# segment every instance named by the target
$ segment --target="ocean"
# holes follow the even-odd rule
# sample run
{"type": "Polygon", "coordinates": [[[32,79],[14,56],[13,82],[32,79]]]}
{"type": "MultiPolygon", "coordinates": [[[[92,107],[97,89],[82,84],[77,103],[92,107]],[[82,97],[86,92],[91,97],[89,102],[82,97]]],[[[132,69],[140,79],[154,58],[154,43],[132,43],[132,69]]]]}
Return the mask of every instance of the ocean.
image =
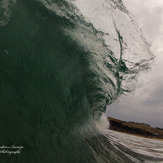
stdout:
{"type": "MultiPolygon", "coordinates": [[[[134,85],[137,75],[143,71],[149,71],[152,62],[154,57],[150,50],[150,46],[143,35],[136,22],[121,0],[1,0],[0,5],[0,162],[5,163],[102,163],[151,162],[158,162],[163,161],[163,157],[158,154],[154,155],[136,149],[134,145],[129,147],[126,143],[137,141],[137,147],[143,140],[130,136],[128,137],[118,133],[106,129],[107,123],[103,115],[109,105],[121,95],[128,94],[134,91],[134,85]],[[119,144],[118,139],[125,138],[125,142],[119,144]]],[[[147,145],[150,149],[151,144],[155,144],[159,146],[158,153],[162,153],[163,144],[160,141],[152,140],[147,145]]]]}

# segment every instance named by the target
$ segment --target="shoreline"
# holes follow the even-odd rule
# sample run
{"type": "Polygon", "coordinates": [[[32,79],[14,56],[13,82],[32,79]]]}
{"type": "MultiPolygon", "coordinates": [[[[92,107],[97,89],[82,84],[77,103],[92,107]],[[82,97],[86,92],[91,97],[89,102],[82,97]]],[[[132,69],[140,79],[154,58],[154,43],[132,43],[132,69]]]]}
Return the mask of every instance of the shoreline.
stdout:
{"type": "Polygon", "coordinates": [[[159,140],[163,141],[163,130],[159,128],[155,128],[150,126],[150,125],[142,123],[128,122],[117,119],[111,117],[107,117],[108,120],[110,124],[109,129],[112,130],[123,133],[127,134],[141,137],[146,138],[152,139],[159,140]]]}

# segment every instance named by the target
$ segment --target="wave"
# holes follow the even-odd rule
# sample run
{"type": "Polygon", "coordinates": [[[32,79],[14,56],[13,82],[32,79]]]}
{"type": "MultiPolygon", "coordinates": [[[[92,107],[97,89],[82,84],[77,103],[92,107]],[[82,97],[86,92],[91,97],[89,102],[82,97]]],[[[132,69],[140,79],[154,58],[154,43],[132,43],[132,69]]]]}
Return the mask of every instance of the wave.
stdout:
{"type": "Polygon", "coordinates": [[[0,155],[3,161],[12,162],[78,162],[128,162],[132,160],[122,152],[118,150],[108,141],[106,136],[97,129],[96,123],[105,111],[107,105],[111,104],[115,100],[122,94],[128,93],[134,91],[134,80],[139,72],[149,69],[154,57],[150,50],[150,46],[147,42],[138,26],[124,5],[122,1],[118,0],[76,0],[72,1],[68,0],[3,0],[0,4],[1,11],[0,16],[0,100],[1,98],[0,107],[2,110],[0,116],[1,121],[0,126],[0,144],[9,145],[14,144],[23,145],[25,149],[17,156],[12,156],[0,155]]]}

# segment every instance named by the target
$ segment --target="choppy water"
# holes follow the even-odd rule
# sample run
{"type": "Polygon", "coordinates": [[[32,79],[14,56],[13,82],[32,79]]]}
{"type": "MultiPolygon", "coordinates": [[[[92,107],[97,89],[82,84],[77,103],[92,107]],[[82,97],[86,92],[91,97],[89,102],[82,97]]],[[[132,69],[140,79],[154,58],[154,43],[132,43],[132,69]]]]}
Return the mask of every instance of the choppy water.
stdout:
{"type": "Polygon", "coordinates": [[[163,159],[163,141],[159,140],[150,139],[146,138],[142,138],[137,136],[134,136],[117,132],[111,130],[107,130],[105,134],[108,139],[112,144],[114,147],[121,151],[125,153],[125,155],[129,158],[134,162],[161,162],[163,159]]]}
{"type": "MultiPolygon", "coordinates": [[[[125,150],[130,151],[127,144],[122,146],[115,146],[115,142],[112,138],[118,136],[113,132],[107,133],[100,132],[96,125],[105,109],[110,104],[122,94],[132,92],[134,85],[134,80],[139,72],[149,69],[153,56],[149,49],[149,46],[137,25],[126,8],[120,0],[59,0],[2,0],[0,3],[0,144],[8,146],[15,145],[24,147],[20,154],[14,155],[0,154],[0,162],[9,163],[29,163],[62,162],[69,163],[114,162],[129,162],[151,160],[159,161],[163,158],[151,156],[150,157],[142,155],[126,154],[125,150]]],[[[119,139],[123,136],[120,134],[119,139]]]]}

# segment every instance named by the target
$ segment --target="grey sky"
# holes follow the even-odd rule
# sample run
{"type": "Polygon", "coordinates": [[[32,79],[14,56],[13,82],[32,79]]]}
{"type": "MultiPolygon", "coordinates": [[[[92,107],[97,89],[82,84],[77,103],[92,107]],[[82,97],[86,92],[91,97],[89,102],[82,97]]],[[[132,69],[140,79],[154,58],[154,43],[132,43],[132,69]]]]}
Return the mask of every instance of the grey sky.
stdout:
{"type": "Polygon", "coordinates": [[[153,45],[152,48],[153,49],[158,49],[159,47],[159,51],[163,51],[163,48],[161,44],[163,41],[163,1],[161,0],[123,0],[124,2],[124,3],[130,11],[134,16],[138,22],[139,26],[142,28],[143,32],[148,39],[149,40],[151,40],[153,45]]]}
{"type": "Polygon", "coordinates": [[[131,94],[127,96],[122,95],[114,104],[110,105],[106,113],[107,115],[124,120],[130,121],[134,121],[148,123],[153,126],[163,127],[163,71],[162,73],[163,67],[163,45],[162,47],[163,39],[163,0],[123,0],[127,7],[134,16],[147,39],[152,42],[152,49],[156,57],[155,61],[151,68],[153,69],[148,72],[144,72],[139,75],[136,82],[136,86],[134,94],[131,94]]]}

